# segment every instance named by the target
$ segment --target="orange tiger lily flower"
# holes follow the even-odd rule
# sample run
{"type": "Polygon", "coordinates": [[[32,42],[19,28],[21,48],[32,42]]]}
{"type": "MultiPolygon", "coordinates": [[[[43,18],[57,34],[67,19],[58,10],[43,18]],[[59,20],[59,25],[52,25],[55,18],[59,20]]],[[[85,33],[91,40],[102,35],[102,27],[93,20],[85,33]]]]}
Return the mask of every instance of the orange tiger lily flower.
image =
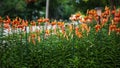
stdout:
{"type": "Polygon", "coordinates": [[[93,19],[89,18],[85,20],[85,21],[89,23],[92,22],[93,19]]]}
{"type": "Polygon", "coordinates": [[[86,29],[87,33],[87,37],[89,32],[90,32],[90,28],[87,24],[83,23],[81,25],[82,31],[83,33],[86,29]]]}
{"type": "Polygon", "coordinates": [[[52,26],[56,25],[56,20],[51,23],[52,26]]]}
{"type": "Polygon", "coordinates": [[[78,20],[80,18],[81,14],[80,13],[76,13],[75,16],[76,20],[78,20]]]}
{"type": "Polygon", "coordinates": [[[36,34],[31,34],[31,37],[34,38],[36,37],[36,34]]]}
{"type": "Polygon", "coordinates": [[[95,27],[97,33],[100,29],[101,27],[98,23],[95,27]]]}
{"type": "Polygon", "coordinates": [[[39,22],[37,23],[42,23],[43,21],[42,17],[41,19],[40,17],[37,21],[39,22]]]}
{"type": "Polygon", "coordinates": [[[86,30],[88,33],[90,31],[90,27],[86,24],[82,23],[81,26],[82,27],[82,31],[86,30]]]}
{"type": "Polygon", "coordinates": [[[119,12],[116,12],[114,15],[115,17],[119,17],[119,15],[120,17],[119,12]]]}
{"type": "Polygon", "coordinates": [[[61,22],[60,27],[64,27],[64,22],[61,22]]]}
{"type": "Polygon", "coordinates": [[[88,19],[92,20],[93,18],[93,17],[89,15],[88,18],[88,19]]]}
{"type": "Polygon", "coordinates": [[[90,9],[88,13],[90,16],[94,16],[96,13],[96,12],[93,8],[91,11],[90,9]]]}
{"type": "Polygon", "coordinates": [[[46,29],[48,30],[45,30],[45,38],[49,36],[50,34],[50,30],[46,29]]]}
{"type": "Polygon", "coordinates": [[[7,23],[8,24],[4,24],[4,28],[9,30],[7,31],[10,31],[10,25],[7,23]]]}
{"type": "Polygon", "coordinates": [[[7,19],[5,23],[9,23],[10,25],[11,19],[10,20],[9,16],[6,17],[7,19]]]}
{"type": "Polygon", "coordinates": [[[49,22],[49,18],[45,18],[44,21],[45,22],[49,22]]]}
{"type": "Polygon", "coordinates": [[[117,25],[119,21],[120,23],[120,9],[118,13],[117,11],[114,15],[114,21],[117,25]]]}
{"type": "Polygon", "coordinates": [[[69,26],[70,31],[71,33],[73,29],[73,25],[71,23],[69,26]]]}
{"type": "Polygon", "coordinates": [[[99,18],[99,17],[97,14],[94,18],[97,22],[99,18]]]}
{"type": "Polygon", "coordinates": [[[111,31],[115,31],[116,29],[116,25],[115,24],[111,24],[109,27],[109,30],[108,35],[110,35],[111,31]]]}
{"type": "Polygon", "coordinates": [[[60,26],[61,24],[61,22],[58,22],[57,25],[60,26]]]}
{"type": "Polygon", "coordinates": [[[76,26],[75,31],[76,37],[77,35],[80,39],[82,37],[82,33],[80,31],[79,33],[79,28],[77,27],[76,26]]]}
{"type": "Polygon", "coordinates": [[[116,25],[112,24],[109,26],[110,31],[115,31],[116,29],[116,25]]]}
{"type": "Polygon", "coordinates": [[[62,28],[64,26],[64,22],[58,22],[57,25],[62,28]]]}
{"type": "Polygon", "coordinates": [[[79,31],[79,27],[77,27],[76,26],[75,31],[79,31]]]}
{"type": "Polygon", "coordinates": [[[110,10],[107,10],[103,13],[106,15],[110,15],[110,10]]]}
{"type": "Polygon", "coordinates": [[[22,25],[18,25],[17,28],[19,28],[23,29],[25,27],[22,25]]]}
{"type": "Polygon", "coordinates": [[[23,19],[22,24],[24,28],[24,31],[28,30],[24,27],[26,27],[28,26],[28,21],[26,20],[25,22],[23,19]]]}
{"type": "Polygon", "coordinates": [[[7,19],[6,22],[7,23],[9,23],[10,25],[11,19],[7,19]]]}
{"type": "Polygon", "coordinates": [[[80,17],[82,15],[80,13],[76,13],[75,15],[76,17],[80,17]]]}
{"type": "Polygon", "coordinates": [[[36,22],[35,21],[31,21],[31,25],[34,26],[36,26],[36,22]]]}
{"type": "MultiPolygon", "coordinates": [[[[89,19],[89,17],[87,16],[85,16],[84,19],[85,20],[89,19]]],[[[82,20],[81,18],[80,21],[82,20]]]]}
{"type": "Polygon", "coordinates": [[[11,21],[9,20],[5,20],[3,21],[6,25],[8,23],[9,25],[11,21]]]}
{"type": "Polygon", "coordinates": [[[83,23],[81,24],[82,32],[86,29],[87,25],[83,23]]]}
{"type": "Polygon", "coordinates": [[[77,31],[76,32],[76,37],[77,35],[80,39],[82,37],[82,33],[77,31]]]}
{"type": "Polygon", "coordinates": [[[47,29],[45,32],[45,34],[50,34],[50,30],[47,29]]]}
{"type": "Polygon", "coordinates": [[[108,21],[108,18],[103,18],[101,23],[103,28],[104,24],[108,21]]]}
{"type": "Polygon", "coordinates": [[[105,10],[104,14],[106,15],[110,15],[110,11],[109,7],[105,6],[105,10]]]}
{"type": "Polygon", "coordinates": [[[120,19],[118,18],[120,17],[114,17],[114,21],[117,25],[117,21],[118,23],[120,19]]]}
{"type": "Polygon", "coordinates": [[[28,21],[26,20],[27,21],[23,20],[22,21],[22,25],[25,27],[29,26],[28,25],[28,21]]]}
{"type": "Polygon", "coordinates": [[[35,39],[36,38],[36,34],[31,34],[31,39],[33,44],[35,45],[36,44],[35,39]]]}
{"type": "Polygon", "coordinates": [[[21,23],[16,19],[12,21],[12,25],[19,25],[21,23]]]}

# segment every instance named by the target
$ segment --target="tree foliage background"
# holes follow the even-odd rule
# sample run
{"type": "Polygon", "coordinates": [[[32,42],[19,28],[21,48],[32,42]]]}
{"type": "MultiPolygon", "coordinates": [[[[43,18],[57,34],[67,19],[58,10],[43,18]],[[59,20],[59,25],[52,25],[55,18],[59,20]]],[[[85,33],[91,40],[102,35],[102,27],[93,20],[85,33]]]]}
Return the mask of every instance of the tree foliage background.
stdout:
{"type": "MultiPolygon", "coordinates": [[[[120,0],[50,0],[49,5],[49,18],[56,19],[68,19],[69,16],[74,13],[79,11],[85,14],[88,8],[89,9],[94,9],[96,7],[100,7],[98,6],[102,7],[106,6],[106,5],[111,7],[111,6],[115,5],[115,6],[119,7],[120,1],[120,0]]],[[[36,19],[41,16],[45,16],[45,10],[46,4],[46,0],[0,0],[0,16],[5,17],[7,15],[8,15],[12,18],[16,17],[17,16],[21,17],[25,19],[30,19],[28,20],[36,19]],[[30,2],[27,2],[28,1],[30,2]]]]}

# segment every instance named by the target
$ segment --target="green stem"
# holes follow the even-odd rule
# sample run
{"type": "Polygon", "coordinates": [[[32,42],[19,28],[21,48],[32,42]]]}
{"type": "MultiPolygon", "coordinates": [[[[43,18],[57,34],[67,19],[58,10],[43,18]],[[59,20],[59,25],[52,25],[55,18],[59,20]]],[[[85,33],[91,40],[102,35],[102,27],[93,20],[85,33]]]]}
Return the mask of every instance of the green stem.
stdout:
{"type": "Polygon", "coordinates": [[[74,42],[75,38],[75,23],[73,26],[73,48],[72,46],[73,52],[73,58],[74,56],[74,46],[75,40],[74,42]]]}
{"type": "MultiPolygon", "coordinates": [[[[52,34],[53,30],[52,32],[53,28],[53,25],[51,28],[51,38],[52,38],[52,34]]],[[[52,40],[51,41],[51,46],[52,44],[52,40]]]]}
{"type": "MultiPolygon", "coordinates": [[[[1,31],[1,36],[0,41],[1,39],[1,44],[3,43],[3,32],[4,28],[3,30],[4,26],[3,28],[3,23],[2,21],[1,28],[2,26],[1,31]]],[[[2,55],[3,51],[2,53],[3,49],[2,51],[3,48],[1,48],[0,49],[0,58],[1,59],[3,54],[2,55]]],[[[2,62],[0,59],[0,64],[0,68],[2,68],[2,62]]],[[[2,47],[2,44],[1,46],[0,44],[1,47],[2,47]]]]}
{"type": "Polygon", "coordinates": [[[45,63],[44,64],[45,61],[45,57],[44,52],[45,48],[44,43],[44,38],[45,34],[44,29],[44,25],[43,27],[43,46],[42,44],[43,48],[43,66],[42,67],[44,68],[45,66],[44,67],[45,63]]]}
{"type": "Polygon", "coordinates": [[[2,22],[2,24],[1,28],[2,26],[1,31],[1,40],[2,38],[1,43],[2,45],[3,41],[3,37],[4,27],[2,22]]]}
{"type": "Polygon", "coordinates": [[[27,45],[27,27],[25,27],[26,35],[26,47],[27,45]]]}

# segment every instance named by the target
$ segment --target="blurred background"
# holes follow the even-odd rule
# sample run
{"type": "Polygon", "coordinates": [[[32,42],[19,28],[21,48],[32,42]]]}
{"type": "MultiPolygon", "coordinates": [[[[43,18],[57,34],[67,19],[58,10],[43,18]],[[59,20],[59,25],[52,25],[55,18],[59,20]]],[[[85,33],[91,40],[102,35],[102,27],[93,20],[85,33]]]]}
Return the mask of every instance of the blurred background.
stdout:
{"type": "Polygon", "coordinates": [[[120,7],[119,4],[120,6],[120,0],[0,0],[0,16],[4,17],[8,15],[9,16],[12,18],[14,18],[18,16],[19,17],[24,18],[22,19],[34,20],[39,18],[40,17],[45,17],[46,15],[46,11],[47,13],[47,17],[51,19],[61,19],[65,20],[69,19],[69,16],[74,13],[77,12],[82,12],[80,13],[85,14],[88,8],[89,9],[94,9],[96,7],[101,7],[105,8],[103,7],[108,6],[112,8],[113,6],[120,7]],[[48,6],[46,9],[46,5],[48,6]]]}

